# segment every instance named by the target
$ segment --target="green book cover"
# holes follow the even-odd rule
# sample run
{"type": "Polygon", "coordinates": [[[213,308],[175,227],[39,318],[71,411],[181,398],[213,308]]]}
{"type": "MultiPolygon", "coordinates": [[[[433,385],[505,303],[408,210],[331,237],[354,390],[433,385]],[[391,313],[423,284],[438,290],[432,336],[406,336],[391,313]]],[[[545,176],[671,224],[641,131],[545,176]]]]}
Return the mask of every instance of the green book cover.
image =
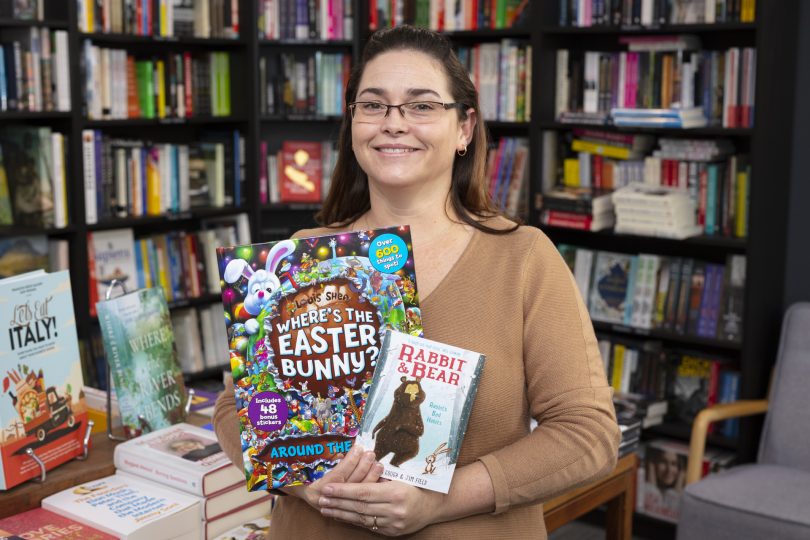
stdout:
{"type": "Polygon", "coordinates": [[[137,415],[142,414],[153,431],[184,421],[186,394],[179,364],[169,311],[162,290],[158,288],[140,290],[96,304],[105,350],[118,400],[123,424],[128,435],[138,435],[144,431],[137,415]]]}
{"type": "Polygon", "coordinates": [[[138,97],[141,115],[142,118],[155,118],[155,113],[153,75],[153,66],[151,61],[140,61],[136,63],[136,70],[138,97]]]}

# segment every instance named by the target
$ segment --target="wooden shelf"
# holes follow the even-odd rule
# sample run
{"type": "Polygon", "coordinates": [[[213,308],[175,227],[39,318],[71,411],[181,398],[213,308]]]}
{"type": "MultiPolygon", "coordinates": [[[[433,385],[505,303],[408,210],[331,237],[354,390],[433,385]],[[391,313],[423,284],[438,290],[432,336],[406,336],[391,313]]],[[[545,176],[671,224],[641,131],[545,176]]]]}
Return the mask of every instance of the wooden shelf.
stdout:
{"type": "Polygon", "coordinates": [[[645,329],[635,328],[619,324],[603,322],[594,320],[593,325],[596,332],[613,333],[640,339],[662,341],[668,348],[679,349],[698,349],[728,354],[733,353],[738,354],[741,349],[740,343],[713,339],[702,338],[690,335],[684,335],[669,331],[658,329],[645,329]]]}
{"type": "Polygon", "coordinates": [[[83,123],[85,127],[90,128],[152,126],[179,126],[196,125],[219,124],[232,124],[245,122],[245,118],[241,116],[195,116],[188,118],[156,118],[152,119],[144,118],[120,119],[106,120],[96,120],[84,119],[83,123]]]}
{"type": "Polygon", "coordinates": [[[444,35],[453,40],[476,41],[488,41],[504,39],[508,38],[513,39],[530,39],[531,35],[531,28],[520,27],[518,28],[488,29],[453,31],[443,32],[444,35]]]}
{"type": "Polygon", "coordinates": [[[41,20],[22,20],[6,18],[0,18],[0,28],[16,28],[37,27],[41,27],[53,29],[68,29],[68,21],[64,20],[51,19],[41,20]]]}
{"type": "Polygon", "coordinates": [[[60,228],[50,227],[52,228],[39,228],[17,225],[11,225],[7,226],[0,226],[0,237],[24,236],[31,235],[60,236],[73,234],[76,230],[75,226],[70,225],[66,227],[60,228]]]}
{"type": "Polygon", "coordinates": [[[540,122],[540,128],[554,130],[567,130],[575,128],[590,129],[613,132],[634,133],[646,133],[671,137],[691,138],[713,136],[744,138],[752,137],[754,128],[739,128],[709,127],[684,129],[678,128],[661,128],[643,127],[617,126],[610,124],[598,124],[551,122],[540,122]]]}
{"type": "Polygon", "coordinates": [[[297,47],[323,47],[346,48],[352,47],[354,44],[352,40],[327,40],[309,39],[305,40],[289,39],[260,39],[258,43],[262,47],[286,47],[290,46],[297,47]]]}
{"type": "Polygon", "coordinates": [[[181,46],[204,47],[237,47],[245,45],[245,41],[240,38],[209,38],[144,36],[128,34],[98,33],[80,33],[78,37],[82,40],[86,39],[101,44],[130,45],[138,45],[145,44],[152,45],[169,46],[176,45],[181,46]]]}
{"type": "Polygon", "coordinates": [[[27,121],[48,121],[69,120],[73,115],[69,112],[53,111],[2,111],[0,114],[0,122],[27,121]]]}
{"type": "Polygon", "coordinates": [[[647,34],[651,35],[662,34],[680,34],[684,33],[703,34],[730,32],[754,32],[757,28],[757,23],[727,23],[705,24],[671,24],[652,26],[647,27],[638,25],[626,26],[609,26],[605,25],[585,27],[562,26],[546,26],[540,29],[542,34],[551,35],[578,35],[613,34],[619,35],[638,34],[647,34]]]}
{"type": "Polygon", "coordinates": [[[260,116],[260,121],[267,123],[305,122],[306,123],[338,123],[342,121],[342,116],[331,116],[309,115],[299,115],[295,114],[289,115],[269,115],[265,114],[260,116]]]}
{"type": "Polygon", "coordinates": [[[274,203],[261,207],[261,213],[286,212],[314,212],[320,210],[322,205],[319,203],[274,203]]]}
{"type": "Polygon", "coordinates": [[[246,211],[246,209],[239,207],[210,207],[206,208],[196,208],[186,212],[174,213],[158,216],[129,217],[109,219],[87,226],[89,231],[104,230],[159,225],[164,225],[167,223],[176,223],[201,219],[218,217],[233,216],[246,211]]]}

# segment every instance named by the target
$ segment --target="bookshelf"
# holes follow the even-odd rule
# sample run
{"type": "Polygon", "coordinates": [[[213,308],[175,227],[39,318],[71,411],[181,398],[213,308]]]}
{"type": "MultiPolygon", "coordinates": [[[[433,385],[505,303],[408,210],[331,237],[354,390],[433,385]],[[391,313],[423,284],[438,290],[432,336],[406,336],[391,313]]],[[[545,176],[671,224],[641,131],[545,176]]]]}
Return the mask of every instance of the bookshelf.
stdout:
{"type": "MultiPolygon", "coordinates": [[[[239,0],[240,33],[238,38],[172,38],[117,34],[89,34],[79,30],[77,1],[47,0],[44,21],[0,20],[0,29],[37,27],[68,31],[71,108],[69,112],[0,111],[0,131],[8,125],[48,126],[68,135],[68,227],[36,231],[51,238],[67,240],[79,336],[86,339],[96,323],[89,315],[87,252],[87,232],[134,228],[136,236],[162,232],[198,230],[203,219],[247,213],[253,239],[280,239],[300,228],[312,226],[317,204],[262,204],[258,184],[262,140],[276,151],[283,140],[335,140],[340,126],[340,116],[262,112],[258,74],[260,59],[285,53],[306,54],[316,51],[347,54],[355,65],[369,32],[369,1],[351,0],[353,15],[351,39],[298,39],[259,37],[259,0],[239,0]],[[243,204],[214,208],[199,208],[158,216],[116,218],[89,225],[85,219],[81,134],[84,129],[96,129],[110,135],[182,143],[197,140],[203,131],[238,129],[245,139],[245,191],[243,204]],[[190,50],[201,53],[220,50],[231,54],[232,108],[228,117],[196,116],[189,118],[90,120],[85,113],[81,51],[85,39],[99,46],[147,55],[190,50]]],[[[530,183],[528,224],[538,226],[540,217],[533,201],[541,189],[543,131],[564,132],[578,126],[559,123],[555,117],[555,51],[560,48],[618,51],[618,35],[656,36],[685,33],[699,35],[705,48],[722,49],[731,46],[756,46],[758,53],[754,128],[709,127],[686,130],[620,128],[602,125],[599,129],[615,132],[702,138],[728,138],[750,155],[753,175],[750,198],[749,235],[745,240],[703,236],[681,241],[543,227],[555,242],[629,253],[652,253],[722,262],[729,253],[747,255],[743,341],[739,345],[660,332],[644,332],[619,325],[596,324],[598,330],[624,338],[653,338],[670,345],[733,357],[742,373],[742,398],[754,398],[764,396],[778,336],[786,261],[791,147],[773,133],[792,133],[796,53],[798,0],[757,3],[756,22],[615,27],[611,26],[559,27],[559,2],[532,1],[529,5],[528,25],[505,29],[448,32],[448,36],[458,47],[512,39],[532,45],[531,122],[491,121],[487,123],[492,137],[523,137],[528,139],[530,183]]],[[[743,422],[740,442],[720,441],[725,446],[735,446],[744,460],[754,456],[760,428],[756,420],[743,422]]],[[[178,301],[172,308],[216,304],[216,295],[204,295],[200,298],[178,301]]],[[[33,232],[24,226],[0,226],[0,237],[9,238],[33,232]]],[[[683,439],[686,435],[676,427],[661,428],[683,439]]]]}

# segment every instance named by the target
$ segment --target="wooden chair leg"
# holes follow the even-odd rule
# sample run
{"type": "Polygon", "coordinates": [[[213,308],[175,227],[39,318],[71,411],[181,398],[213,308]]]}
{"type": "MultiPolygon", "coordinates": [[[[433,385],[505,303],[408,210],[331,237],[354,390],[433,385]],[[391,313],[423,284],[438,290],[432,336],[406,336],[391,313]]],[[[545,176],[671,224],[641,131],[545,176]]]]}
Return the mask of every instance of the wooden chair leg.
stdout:
{"type": "Polygon", "coordinates": [[[635,494],[635,486],[633,481],[631,475],[626,475],[627,487],[620,495],[611,500],[607,503],[606,522],[606,540],[632,540],[632,520],[634,508],[635,494]]]}

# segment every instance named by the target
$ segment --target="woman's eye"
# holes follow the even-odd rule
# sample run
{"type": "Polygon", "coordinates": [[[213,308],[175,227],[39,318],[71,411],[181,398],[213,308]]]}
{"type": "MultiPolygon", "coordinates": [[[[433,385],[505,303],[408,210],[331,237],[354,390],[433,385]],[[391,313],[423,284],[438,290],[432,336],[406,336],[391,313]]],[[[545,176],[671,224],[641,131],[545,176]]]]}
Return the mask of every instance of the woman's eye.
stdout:
{"type": "Polygon", "coordinates": [[[415,111],[420,112],[426,112],[434,109],[433,105],[429,103],[420,102],[418,103],[413,103],[410,108],[415,111]]]}
{"type": "Polygon", "coordinates": [[[363,109],[369,111],[377,111],[382,109],[383,105],[379,103],[369,102],[362,104],[363,109]]]}

